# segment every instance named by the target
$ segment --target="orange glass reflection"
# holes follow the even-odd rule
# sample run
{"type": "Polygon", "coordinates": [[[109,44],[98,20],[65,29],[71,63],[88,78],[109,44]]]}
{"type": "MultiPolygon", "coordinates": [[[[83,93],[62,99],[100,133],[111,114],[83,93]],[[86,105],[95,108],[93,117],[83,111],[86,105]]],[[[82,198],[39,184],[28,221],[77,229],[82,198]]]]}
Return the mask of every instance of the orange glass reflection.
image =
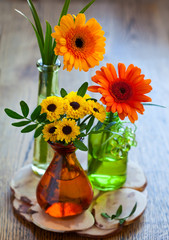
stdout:
{"type": "Polygon", "coordinates": [[[90,183],[84,171],[80,165],[76,157],[75,151],[75,147],[72,145],[64,146],[60,144],[50,143],[55,152],[54,157],[51,163],[45,173],[42,177],[37,187],[37,200],[42,209],[51,216],[59,218],[71,216],[79,214],[86,210],[89,206],[92,201],[93,195],[93,191],[90,183]]]}

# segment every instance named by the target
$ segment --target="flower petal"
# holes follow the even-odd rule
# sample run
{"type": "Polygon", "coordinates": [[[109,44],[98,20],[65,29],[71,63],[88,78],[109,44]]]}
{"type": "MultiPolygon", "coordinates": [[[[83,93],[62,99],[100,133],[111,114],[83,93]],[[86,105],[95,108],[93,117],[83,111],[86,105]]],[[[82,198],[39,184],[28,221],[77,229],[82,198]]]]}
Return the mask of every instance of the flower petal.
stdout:
{"type": "Polygon", "coordinates": [[[125,79],[125,74],[126,68],[124,64],[123,63],[119,63],[118,66],[118,71],[120,80],[121,79],[125,79]]]}
{"type": "Polygon", "coordinates": [[[76,16],[75,21],[75,26],[81,25],[80,26],[85,24],[86,19],[85,14],[80,13],[76,16]]]}
{"type": "Polygon", "coordinates": [[[98,88],[100,88],[100,86],[89,86],[88,89],[88,91],[94,92],[98,92],[98,88]]]}

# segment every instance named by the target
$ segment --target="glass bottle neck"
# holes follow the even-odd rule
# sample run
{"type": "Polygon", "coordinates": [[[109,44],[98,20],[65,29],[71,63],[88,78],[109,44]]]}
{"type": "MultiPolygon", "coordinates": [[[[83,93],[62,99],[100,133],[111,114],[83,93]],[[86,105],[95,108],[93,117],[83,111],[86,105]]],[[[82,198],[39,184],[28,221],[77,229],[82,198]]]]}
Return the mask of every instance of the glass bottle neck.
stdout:
{"type": "Polygon", "coordinates": [[[60,154],[64,155],[74,153],[76,151],[76,147],[72,144],[66,145],[66,146],[62,144],[58,143],[54,143],[49,141],[48,142],[54,151],[58,152],[60,154]]]}
{"type": "Polygon", "coordinates": [[[36,64],[37,68],[39,71],[40,72],[58,72],[59,68],[60,70],[61,64],[59,60],[60,59],[57,59],[55,64],[51,65],[46,65],[42,63],[42,59],[39,59],[36,64]]]}
{"type": "Polygon", "coordinates": [[[49,96],[59,95],[59,87],[58,76],[58,72],[60,68],[61,65],[59,60],[56,61],[56,64],[52,65],[46,65],[42,64],[42,60],[40,58],[37,63],[37,67],[39,72],[39,82],[38,99],[38,103],[39,105],[42,101],[44,99],[49,96]]]}

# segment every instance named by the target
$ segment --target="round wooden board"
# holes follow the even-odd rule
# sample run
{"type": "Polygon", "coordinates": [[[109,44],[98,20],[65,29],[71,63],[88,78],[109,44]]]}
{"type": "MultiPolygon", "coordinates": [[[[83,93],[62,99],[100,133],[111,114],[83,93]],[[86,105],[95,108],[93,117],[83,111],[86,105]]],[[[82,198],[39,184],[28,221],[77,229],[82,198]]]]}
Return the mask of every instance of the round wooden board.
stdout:
{"type": "MultiPolygon", "coordinates": [[[[92,203],[88,210],[81,214],[72,218],[64,219],[58,219],[51,217],[42,211],[37,203],[36,198],[36,187],[40,179],[32,172],[31,165],[28,165],[20,169],[15,175],[11,182],[10,186],[14,194],[15,198],[13,202],[13,206],[16,211],[19,214],[28,221],[32,222],[39,227],[46,230],[56,232],[68,232],[72,231],[77,233],[79,235],[94,238],[106,237],[114,235],[124,227],[118,224],[117,225],[117,220],[113,225],[109,224],[110,228],[106,229],[101,228],[95,218],[96,216],[97,203],[99,198],[104,199],[104,196],[109,196],[109,199],[114,199],[113,195],[116,193],[119,197],[119,205],[124,202],[120,198],[124,198],[125,191],[128,195],[133,190],[144,202],[141,213],[135,215],[132,219],[132,221],[129,221],[125,224],[130,224],[134,222],[144,211],[146,207],[147,190],[145,189],[147,182],[144,174],[140,166],[134,163],[129,162],[128,167],[128,173],[127,180],[123,188],[115,191],[109,192],[101,192],[96,189],[94,192],[94,198],[92,203]],[[137,173],[139,177],[137,177],[135,173],[137,173]]],[[[114,206],[113,211],[117,210],[117,206],[114,206]]],[[[97,212],[97,216],[101,213],[97,212]]],[[[141,204],[139,201],[139,206],[141,204]]],[[[125,208],[125,213],[127,210],[125,208]]],[[[124,206],[128,206],[127,204],[124,206]]]]}
{"type": "Polygon", "coordinates": [[[76,216],[64,218],[55,218],[50,216],[43,211],[37,203],[36,205],[31,207],[30,209],[34,212],[31,216],[32,218],[32,222],[36,225],[43,229],[50,231],[57,232],[66,232],[82,230],[88,229],[94,225],[94,218],[90,211],[88,210],[87,210],[81,214],[80,214],[76,216]]]}
{"type": "Polygon", "coordinates": [[[123,188],[130,188],[140,191],[144,191],[144,189],[145,189],[147,185],[147,181],[144,173],[142,169],[137,163],[130,161],[129,161],[127,169],[127,178],[125,184],[124,183],[123,188]]]}

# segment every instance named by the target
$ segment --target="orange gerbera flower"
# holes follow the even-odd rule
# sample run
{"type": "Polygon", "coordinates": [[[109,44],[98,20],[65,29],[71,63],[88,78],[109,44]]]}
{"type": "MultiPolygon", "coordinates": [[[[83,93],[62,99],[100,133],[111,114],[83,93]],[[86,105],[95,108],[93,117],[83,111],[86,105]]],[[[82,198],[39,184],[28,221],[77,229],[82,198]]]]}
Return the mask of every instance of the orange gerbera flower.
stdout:
{"type": "Polygon", "coordinates": [[[108,112],[112,111],[113,113],[118,112],[119,117],[123,120],[127,115],[129,119],[133,124],[138,118],[137,112],[143,115],[144,108],[141,102],[151,102],[151,98],[144,94],[151,92],[152,88],[150,85],[151,81],[150,79],[144,79],[145,75],[141,74],[141,69],[137,67],[132,64],[128,66],[127,71],[124,64],[120,63],[118,65],[118,77],[114,66],[111,64],[107,64],[107,67],[102,67],[100,71],[96,71],[96,75],[92,77],[92,81],[93,81],[101,86],[91,86],[87,89],[93,92],[98,92],[102,94],[101,100],[103,104],[107,105],[106,110],[108,112]]]}
{"type": "Polygon", "coordinates": [[[86,19],[85,14],[79,13],[74,19],[72,15],[68,14],[62,17],[60,22],[60,26],[55,26],[55,32],[51,34],[55,39],[57,44],[54,50],[56,55],[64,55],[64,70],[65,68],[70,72],[74,66],[76,70],[77,69],[87,71],[97,65],[99,65],[99,61],[103,60],[103,55],[105,52],[105,41],[104,32],[102,28],[98,22],[93,18],[89,20],[85,23],[86,19]]]}

